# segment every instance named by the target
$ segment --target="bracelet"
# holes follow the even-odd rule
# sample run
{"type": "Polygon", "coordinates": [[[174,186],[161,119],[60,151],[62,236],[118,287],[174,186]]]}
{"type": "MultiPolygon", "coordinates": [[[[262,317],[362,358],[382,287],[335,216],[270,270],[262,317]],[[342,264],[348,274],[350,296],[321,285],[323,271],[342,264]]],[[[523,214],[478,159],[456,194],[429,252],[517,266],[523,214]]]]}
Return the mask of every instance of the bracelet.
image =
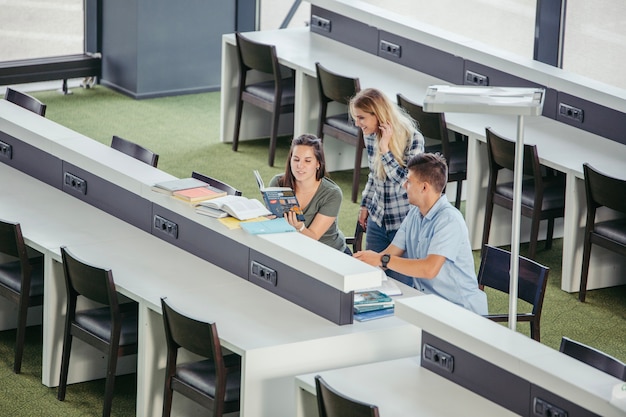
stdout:
{"type": "Polygon", "coordinates": [[[305,225],[304,221],[302,225],[298,230],[298,232],[303,232],[303,230],[305,229],[305,225]]]}

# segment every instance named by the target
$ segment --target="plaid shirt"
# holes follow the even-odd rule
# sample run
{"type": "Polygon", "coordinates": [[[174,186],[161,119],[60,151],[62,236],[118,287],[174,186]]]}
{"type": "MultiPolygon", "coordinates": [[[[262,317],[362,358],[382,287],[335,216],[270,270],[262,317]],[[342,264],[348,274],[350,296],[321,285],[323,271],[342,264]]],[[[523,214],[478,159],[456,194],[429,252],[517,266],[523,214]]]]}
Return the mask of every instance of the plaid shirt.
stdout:
{"type": "Polygon", "coordinates": [[[402,185],[406,179],[408,170],[406,166],[412,157],[424,151],[424,139],[421,133],[416,131],[409,146],[405,150],[403,157],[405,167],[400,166],[390,151],[381,155],[387,179],[383,181],[375,175],[374,170],[375,163],[376,137],[375,133],[364,137],[365,146],[367,151],[369,171],[368,180],[362,195],[362,206],[366,207],[372,220],[380,226],[384,226],[386,230],[397,230],[410,209],[410,204],[405,190],[402,185]]]}

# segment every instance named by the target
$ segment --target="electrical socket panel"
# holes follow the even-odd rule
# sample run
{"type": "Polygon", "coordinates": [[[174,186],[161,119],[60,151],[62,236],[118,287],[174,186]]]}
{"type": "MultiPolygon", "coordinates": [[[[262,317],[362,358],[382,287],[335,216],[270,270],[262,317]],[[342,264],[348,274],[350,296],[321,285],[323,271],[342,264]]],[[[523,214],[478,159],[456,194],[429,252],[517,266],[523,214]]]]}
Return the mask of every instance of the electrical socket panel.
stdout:
{"type": "Polygon", "coordinates": [[[87,193],[87,182],[79,177],[75,175],[65,171],[64,178],[64,184],[71,189],[81,194],[86,195],[87,193]]]}
{"type": "Polygon", "coordinates": [[[8,159],[12,159],[12,146],[9,144],[2,141],[0,141],[0,157],[8,159]]]}
{"type": "Polygon", "coordinates": [[[256,261],[251,261],[251,276],[258,278],[274,286],[277,286],[277,274],[275,270],[264,265],[256,261]]]}
{"type": "Polygon", "coordinates": [[[310,23],[312,27],[319,29],[326,32],[331,32],[331,20],[315,15],[311,15],[311,21],[310,23]]]}
{"type": "Polygon", "coordinates": [[[537,397],[534,397],[532,407],[533,416],[542,417],[568,417],[568,413],[564,410],[537,397]]]}
{"type": "Polygon", "coordinates": [[[154,217],[153,228],[175,239],[179,238],[178,237],[178,226],[176,223],[156,214],[154,217]]]}
{"type": "Polygon", "coordinates": [[[581,109],[563,103],[559,103],[559,114],[562,116],[582,123],[584,118],[584,111],[581,109]]]}
{"type": "Polygon", "coordinates": [[[430,345],[425,343],[423,347],[422,357],[422,361],[429,362],[427,363],[433,364],[446,371],[452,373],[454,370],[454,357],[451,355],[441,350],[430,345]]]}
{"type": "Polygon", "coordinates": [[[400,59],[401,55],[401,46],[381,39],[380,42],[380,50],[382,53],[390,55],[400,59]]]}
{"type": "Polygon", "coordinates": [[[469,70],[466,70],[465,75],[465,84],[467,85],[488,86],[489,84],[489,79],[488,77],[469,70]]]}

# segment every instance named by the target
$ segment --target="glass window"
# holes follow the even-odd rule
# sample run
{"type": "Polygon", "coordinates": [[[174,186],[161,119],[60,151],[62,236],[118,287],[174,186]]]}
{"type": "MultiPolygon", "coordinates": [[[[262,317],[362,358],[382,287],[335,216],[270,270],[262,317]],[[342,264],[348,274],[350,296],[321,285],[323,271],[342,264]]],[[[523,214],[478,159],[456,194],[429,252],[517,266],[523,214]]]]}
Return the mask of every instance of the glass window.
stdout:
{"type": "Polygon", "coordinates": [[[2,23],[0,27],[0,61],[14,60],[84,53],[84,21],[83,0],[42,0],[38,1],[22,0],[5,0],[1,2],[2,23]]]}

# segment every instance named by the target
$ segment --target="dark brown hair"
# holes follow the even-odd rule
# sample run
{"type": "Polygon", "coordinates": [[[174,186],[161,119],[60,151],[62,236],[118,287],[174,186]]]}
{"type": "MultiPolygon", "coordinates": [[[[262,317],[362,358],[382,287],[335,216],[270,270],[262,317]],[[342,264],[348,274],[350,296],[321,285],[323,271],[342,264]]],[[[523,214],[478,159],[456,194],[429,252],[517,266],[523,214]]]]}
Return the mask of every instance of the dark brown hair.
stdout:
{"type": "Polygon", "coordinates": [[[408,169],[414,173],[421,181],[427,182],[442,193],[447,183],[448,175],[448,169],[446,161],[442,154],[438,153],[422,153],[413,157],[408,163],[408,169]]]}

